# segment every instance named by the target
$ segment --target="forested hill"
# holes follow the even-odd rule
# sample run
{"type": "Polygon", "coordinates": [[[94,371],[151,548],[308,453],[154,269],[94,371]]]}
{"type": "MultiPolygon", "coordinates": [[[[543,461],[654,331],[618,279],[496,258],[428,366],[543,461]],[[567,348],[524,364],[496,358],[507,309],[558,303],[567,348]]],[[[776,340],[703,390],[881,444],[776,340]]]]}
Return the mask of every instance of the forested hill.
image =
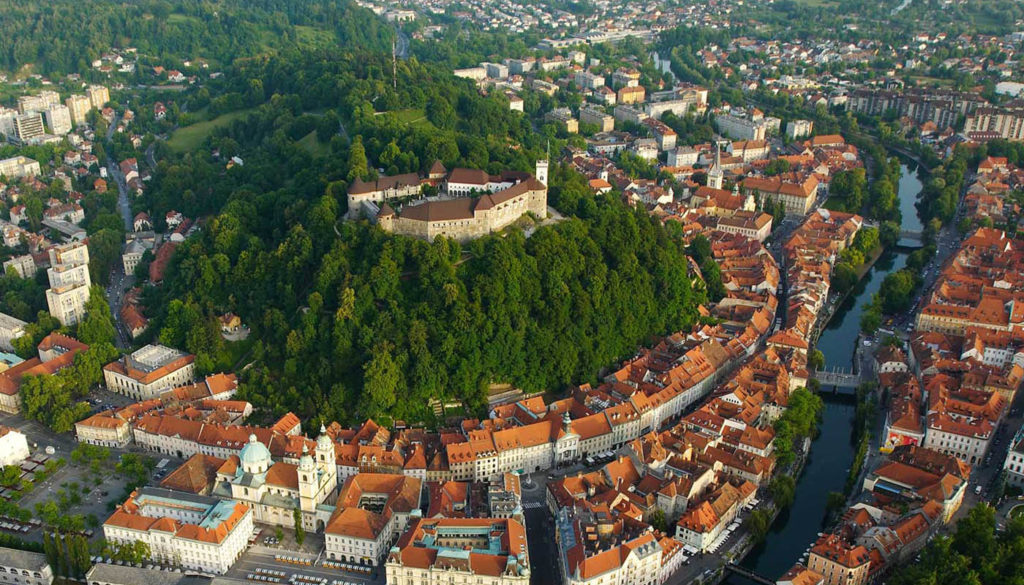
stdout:
{"type": "Polygon", "coordinates": [[[136,47],[141,55],[152,58],[205,59],[215,66],[223,66],[237,59],[291,48],[331,45],[360,47],[371,50],[390,50],[393,31],[370,11],[359,7],[349,0],[222,0],[218,1],[178,0],[172,2],[160,0],[90,0],[84,3],[71,0],[48,0],[44,2],[0,0],[0,70],[13,71],[31,63],[34,72],[49,74],[82,73],[88,71],[92,61],[111,48],[136,47]]]}
{"type": "Polygon", "coordinates": [[[693,289],[682,242],[646,213],[628,208],[613,196],[594,198],[582,176],[555,166],[549,201],[573,219],[532,229],[529,239],[518,227],[462,246],[450,241],[427,242],[388,235],[369,223],[343,221],[346,185],[356,177],[369,178],[380,168],[390,173],[421,172],[439,159],[448,167],[531,170],[551,139],[553,152],[564,142],[534,131],[520,113],[510,111],[504,94],[481,95],[470,81],[454,78],[445,67],[410,60],[398,63],[398,84],[392,84],[389,54],[305,52],[240,63],[229,72],[222,95],[252,113],[215,132],[197,151],[163,157],[143,201],[158,219],[170,207],[205,219],[202,231],[177,248],[162,285],[145,290],[151,333],[163,343],[195,352],[199,372],[234,368],[240,357],[220,339],[216,316],[232,310],[252,328],[253,350],[244,357],[240,395],[269,415],[291,410],[303,417],[350,422],[366,417],[430,420],[430,399],[460,399],[474,415],[484,413],[489,382],[506,382],[529,391],[564,391],[570,384],[595,380],[599,370],[629,356],[655,336],[690,327],[698,317],[697,305],[705,299],[703,286],[693,289]],[[238,154],[246,164],[225,169],[224,157],[238,154]]]}

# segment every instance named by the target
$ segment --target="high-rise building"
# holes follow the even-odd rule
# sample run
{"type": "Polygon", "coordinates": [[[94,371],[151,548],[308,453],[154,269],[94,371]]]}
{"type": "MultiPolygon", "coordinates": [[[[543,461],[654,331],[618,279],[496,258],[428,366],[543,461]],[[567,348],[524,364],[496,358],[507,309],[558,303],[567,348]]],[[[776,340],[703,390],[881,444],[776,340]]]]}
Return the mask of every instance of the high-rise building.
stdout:
{"type": "Polygon", "coordinates": [[[45,132],[42,115],[38,113],[28,113],[14,117],[14,135],[17,140],[24,143],[36,137],[42,136],[45,132]]]}
{"type": "Polygon", "coordinates": [[[110,101],[109,91],[106,87],[98,85],[92,85],[87,88],[87,94],[93,107],[98,109],[103,107],[106,103],[110,101]]]}
{"type": "Polygon", "coordinates": [[[51,90],[45,90],[36,95],[31,95],[19,96],[18,101],[18,109],[20,113],[25,114],[31,112],[42,112],[53,106],[60,104],[60,98],[59,93],[51,90]]]}
{"type": "Polygon", "coordinates": [[[52,134],[59,135],[64,135],[71,131],[72,125],[72,121],[70,109],[64,105],[54,105],[45,111],[46,122],[52,134]]]}
{"type": "Polygon", "coordinates": [[[92,103],[89,97],[82,95],[73,95],[65,100],[65,104],[70,111],[72,122],[76,125],[83,124],[86,120],[87,113],[92,109],[92,103]]]}

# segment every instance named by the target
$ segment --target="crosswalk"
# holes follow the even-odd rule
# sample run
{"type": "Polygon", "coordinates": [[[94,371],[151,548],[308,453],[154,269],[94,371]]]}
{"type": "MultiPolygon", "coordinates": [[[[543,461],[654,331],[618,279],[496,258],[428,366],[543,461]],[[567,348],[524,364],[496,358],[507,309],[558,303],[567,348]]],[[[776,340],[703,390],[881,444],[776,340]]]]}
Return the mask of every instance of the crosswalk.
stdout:
{"type": "Polygon", "coordinates": [[[539,509],[544,507],[544,504],[540,502],[527,502],[522,504],[523,510],[534,509],[539,509]]]}

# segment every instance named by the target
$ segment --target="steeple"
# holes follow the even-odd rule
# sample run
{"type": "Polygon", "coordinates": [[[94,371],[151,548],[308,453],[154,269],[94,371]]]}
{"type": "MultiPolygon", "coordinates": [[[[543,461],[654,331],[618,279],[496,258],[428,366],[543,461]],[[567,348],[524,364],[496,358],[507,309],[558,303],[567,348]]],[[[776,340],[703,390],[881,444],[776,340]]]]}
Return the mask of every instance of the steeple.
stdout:
{"type": "Polygon", "coordinates": [[[707,175],[707,186],[716,189],[722,189],[724,177],[724,174],[721,168],[721,145],[723,141],[716,140],[714,143],[714,162],[707,175]]]}

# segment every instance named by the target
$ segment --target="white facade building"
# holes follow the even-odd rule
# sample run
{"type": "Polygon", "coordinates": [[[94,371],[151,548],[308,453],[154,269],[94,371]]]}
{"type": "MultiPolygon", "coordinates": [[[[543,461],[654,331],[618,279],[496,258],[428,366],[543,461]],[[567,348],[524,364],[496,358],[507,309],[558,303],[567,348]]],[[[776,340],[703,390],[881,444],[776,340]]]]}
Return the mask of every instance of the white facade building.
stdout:
{"type": "Polygon", "coordinates": [[[103,524],[104,536],[110,542],[125,544],[141,541],[149,545],[153,560],[203,572],[225,574],[246,549],[249,538],[253,531],[253,516],[251,510],[243,503],[158,488],[144,487],[135,491],[103,524]]]}
{"type": "Polygon", "coordinates": [[[104,380],[108,390],[119,393],[141,400],[156,398],[165,390],[193,382],[195,356],[164,346],[151,344],[104,366],[104,380]]]}
{"type": "Polygon", "coordinates": [[[76,324],[84,317],[86,304],[90,294],[91,281],[88,268],[89,256],[87,245],[82,242],[74,242],[53,247],[48,250],[50,258],[51,267],[47,272],[51,288],[46,291],[49,313],[66,326],[76,324]]]}
{"type": "Polygon", "coordinates": [[[70,110],[66,105],[54,105],[45,111],[46,122],[52,134],[59,135],[65,135],[71,131],[72,127],[72,118],[70,110]]]}
{"type": "Polygon", "coordinates": [[[10,315],[0,313],[0,350],[11,352],[14,351],[12,341],[24,335],[27,323],[10,315]]]}

